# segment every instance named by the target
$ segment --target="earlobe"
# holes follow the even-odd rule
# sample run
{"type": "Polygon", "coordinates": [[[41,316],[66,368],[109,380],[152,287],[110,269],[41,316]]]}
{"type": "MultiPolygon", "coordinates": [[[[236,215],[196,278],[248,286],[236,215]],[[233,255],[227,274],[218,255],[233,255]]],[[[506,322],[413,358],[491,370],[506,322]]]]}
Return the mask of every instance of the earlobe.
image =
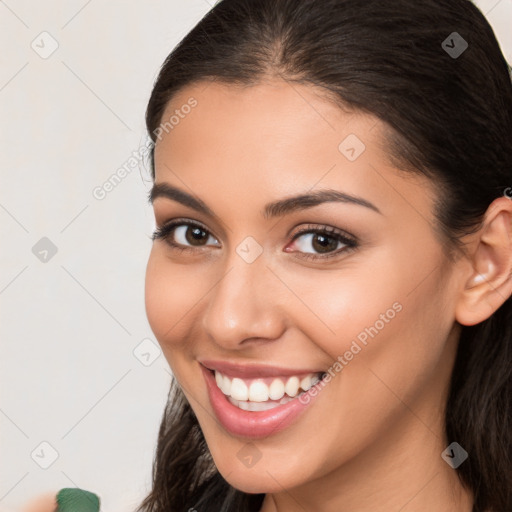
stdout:
{"type": "Polygon", "coordinates": [[[481,227],[474,242],[476,248],[471,257],[471,272],[465,283],[457,304],[455,312],[456,319],[460,324],[470,326],[480,323],[490,317],[512,294],[512,201],[504,196],[492,202],[486,213],[481,227]]]}

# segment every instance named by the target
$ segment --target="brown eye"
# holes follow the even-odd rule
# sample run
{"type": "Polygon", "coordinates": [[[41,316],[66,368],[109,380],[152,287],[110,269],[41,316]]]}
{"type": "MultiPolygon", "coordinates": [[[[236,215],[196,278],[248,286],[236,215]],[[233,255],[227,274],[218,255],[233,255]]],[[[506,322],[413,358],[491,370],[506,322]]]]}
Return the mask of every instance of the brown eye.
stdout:
{"type": "Polygon", "coordinates": [[[319,233],[314,233],[312,237],[311,241],[313,249],[321,253],[330,252],[336,249],[339,242],[336,238],[319,233]]]}
{"type": "MultiPolygon", "coordinates": [[[[356,248],[358,244],[355,238],[336,229],[325,226],[320,228],[316,226],[301,231],[293,236],[293,241],[305,239],[296,244],[300,250],[296,251],[303,259],[324,259],[332,257],[356,248]],[[312,252],[307,249],[312,248],[312,252]]],[[[182,219],[178,219],[165,224],[153,233],[152,239],[162,239],[173,249],[181,251],[193,251],[207,246],[210,239],[215,243],[219,243],[208,230],[198,223],[182,219]]]]}
{"type": "Polygon", "coordinates": [[[215,242],[217,241],[204,227],[196,223],[181,221],[176,221],[170,222],[157,229],[153,234],[152,239],[162,239],[172,247],[184,250],[204,247],[210,238],[215,242]]]}
{"type": "Polygon", "coordinates": [[[200,241],[207,241],[208,239],[207,232],[199,227],[195,227],[187,225],[182,225],[184,226],[179,226],[174,229],[175,237],[177,233],[180,239],[182,238],[192,245],[202,245],[200,241]]]}
{"type": "Polygon", "coordinates": [[[293,241],[301,239],[303,240],[295,244],[298,248],[302,258],[309,259],[319,259],[331,257],[355,248],[358,245],[355,239],[333,228],[327,227],[312,229],[306,229],[301,231],[294,236],[293,241]],[[311,247],[313,251],[307,251],[311,247]]]}

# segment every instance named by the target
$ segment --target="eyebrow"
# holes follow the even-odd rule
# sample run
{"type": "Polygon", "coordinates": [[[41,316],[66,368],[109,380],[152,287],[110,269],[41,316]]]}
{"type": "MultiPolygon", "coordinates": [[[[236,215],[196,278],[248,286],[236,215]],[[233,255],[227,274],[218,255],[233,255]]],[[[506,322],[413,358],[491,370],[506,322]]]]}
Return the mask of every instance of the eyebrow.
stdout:
{"type": "MultiPolygon", "coordinates": [[[[353,204],[368,208],[382,215],[382,212],[372,203],[360,197],[355,196],[332,189],[324,189],[305,194],[297,195],[266,204],[264,208],[262,214],[265,219],[282,216],[300,210],[313,207],[326,202],[337,202],[353,204]]],[[[204,202],[197,198],[178,188],[165,183],[154,184],[148,195],[148,202],[152,204],[157,197],[164,197],[170,199],[213,218],[217,217],[214,213],[204,202]]]]}

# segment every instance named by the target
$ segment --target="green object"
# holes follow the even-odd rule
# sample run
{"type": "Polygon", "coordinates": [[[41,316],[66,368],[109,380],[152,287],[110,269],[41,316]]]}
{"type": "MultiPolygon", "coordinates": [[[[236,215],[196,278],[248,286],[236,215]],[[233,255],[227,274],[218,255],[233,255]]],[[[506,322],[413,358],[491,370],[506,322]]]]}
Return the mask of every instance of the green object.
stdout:
{"type": "Polygon", "coordinates": [[[85,490],[77,488],[63,488],[58,493],[56,498],[58,506],[57,508],[57,512],[99,512],[100,508],[100,498],[95,494],[85,490]]]}

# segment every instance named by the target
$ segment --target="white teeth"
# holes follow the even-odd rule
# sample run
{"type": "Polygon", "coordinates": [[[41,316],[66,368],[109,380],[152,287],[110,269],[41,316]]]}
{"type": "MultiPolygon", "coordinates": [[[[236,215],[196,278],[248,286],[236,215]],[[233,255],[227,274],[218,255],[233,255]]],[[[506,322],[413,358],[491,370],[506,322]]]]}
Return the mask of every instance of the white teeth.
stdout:
{"type": "Polygon", "coordinates": [[[237,401],[237,406],[245,410],[266,410],[276,406],[276,403],[268,403],[264,406],[268,409],[257,408],[253,409],[254,404],[262,404],[270,400],[276,401],[280,400],[279,404],[286,403],[282,400],[288,401],[297,396],[300,390],[307,391],[320,380],[319,374],[312,374],[305,376],[300,379],[296,376],[292,376],[288,378],[274,378],[269,386],[261,379],[255,379],[250,381],[237,378],[232,379],[215,370],[215,380],[217,385],[225,395],[232,398],[232,403],[237,401]]]}
{"type": "Polygon", "coordinates": [[[300,387],[305,391],[307,391],[311,388],[312,384],[312,380],[311,376],[307,376],[303,378],[300,383],[300,387]]]}
{"type": "Polygon", "coordinates": [[[228,400],[234,405],[240,408],[240,409],[248,411],[249,409],[249,402],[245,401],[239,402],[241,401],[235,400],[231,397],[228,397],[228,400]]]}
{"type": "Polygon", "coordinates": [[[294,376],[289,378],[285,386],[285,390],[287,395],[293,398],[296,394],[297,395],[300,383],[298,377],[294,376]]]}
{"type": "Polygon", "coordinates": [[[264,402],[268,400],[269,396],[269,390],[267,386],[264,382],[259,381],[255,381],[250,384],[248,396],[248,400],[255,402],[264,402]]]}
{"type": "Polygon", "coordinates": [[[221,389],[223,388],[224,377],[219,372],[215,372],[215,379],[218,387],[221,389]]]}
{"type": "Polygon", "coordinates": [[[248,400],[248,390],[247,386],[244,381],[238,378],[234,378],[231,383],[231,388],[230,393],[231,397],[235,399],[235,400],[244,401],[248,400]]]}
{"type": "Polygon", "coordinates": [[[292,400],[292,397],[286,397],[282,398],[279,402],[262,402],[240,401],[228,396],[228,400],[234,405],[238,407],[243,410],[254,412],[258,412],[272,409],[279,406],[284,404],[292,400]]]}
{"type": "Polygon", "coordinates": [[[280,379],[274,379],[274,380],[271,384],[269,390],[268,397],[273,400],[277,400],[281,399],[284,395],[285,391],[285,387],[283,383],[280,379]]]}
{"type": "Polygon", "coordinates": [[[223,393],[228,396],[230,395],[231,389],[231,383],[230,379],[226,376],[222,376],[221,374],[223,380],[222,381],[220,388],[223,393]]]}

